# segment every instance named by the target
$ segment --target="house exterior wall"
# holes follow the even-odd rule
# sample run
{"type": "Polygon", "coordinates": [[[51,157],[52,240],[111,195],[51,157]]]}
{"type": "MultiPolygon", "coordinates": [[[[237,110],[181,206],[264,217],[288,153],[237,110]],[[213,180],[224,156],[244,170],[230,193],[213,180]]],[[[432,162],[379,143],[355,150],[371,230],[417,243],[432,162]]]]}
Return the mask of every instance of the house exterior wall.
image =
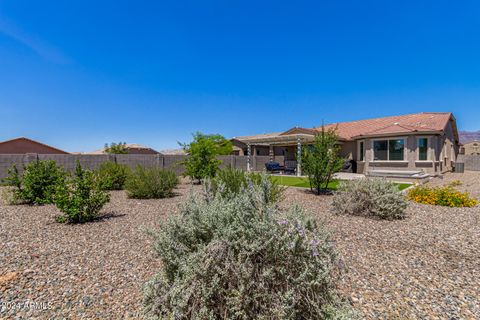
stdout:
{"type": "Polygon", "coordinates": [[[5,142],[0,144],[0,154],[25,154],[29,153],[46,154],[68,154],[68,153],[30,140],[21,138],[23,139],[17,139],[5,142]]]}
{"type": "MultiPolygon", "coordinates": [[[[435,135],[417,135],[384,137],[363,139],[365,152],[364,155],[364,161],[359,161],[358,146],[358,141],[356,141],[353,147],[348,147],[353,150],[353,158],[357,163],[357,173],[366,173],[372,170],[420,171],[431,174],[435,174],[453,169],[449,160],[445,162],[449,164],[446,168],[442,160],[443,148],[450,160],[457,155],[459,149],[454,147],[453,129],[451,137],[446,134],[445,136],[435,135]],[[405,140],[404,161],[384,161],[374,160],[373,143],[376,140],[393,139],[404,138],[405,140]],[[418,142],[419,138],[428,138],[427,160],[419,160],[419,155],[418,142]],[[450,148],[451,154],[446,151],[450,148]]],[[[342,153],[349,152],[351,150],[346,150],[342,153]]]]}

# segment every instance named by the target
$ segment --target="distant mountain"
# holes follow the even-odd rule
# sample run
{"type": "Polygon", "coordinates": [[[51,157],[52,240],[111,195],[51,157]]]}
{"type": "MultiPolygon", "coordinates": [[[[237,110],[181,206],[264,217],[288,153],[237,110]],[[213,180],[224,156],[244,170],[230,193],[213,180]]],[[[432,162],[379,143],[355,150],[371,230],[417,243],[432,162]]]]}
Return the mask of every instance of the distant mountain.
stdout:
{"type": "Polygon", "coordinates": [[[459,134],[460,142],[464,144],[475,140],[480,141],[480,130],[478,131],[459,131],[459,134]]]}

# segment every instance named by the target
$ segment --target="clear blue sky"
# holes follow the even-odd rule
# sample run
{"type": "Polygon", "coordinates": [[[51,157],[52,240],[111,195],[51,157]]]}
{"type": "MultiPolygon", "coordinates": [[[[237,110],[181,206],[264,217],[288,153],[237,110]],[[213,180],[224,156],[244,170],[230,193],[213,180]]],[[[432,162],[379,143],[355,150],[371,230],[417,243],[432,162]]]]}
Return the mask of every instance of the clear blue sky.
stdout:
{"type": "Polygon", "coordinates": [[[141,1],[40,1],[0,0],[0,140],[25,135],[69,151],[87,151],[101,148],[105,142],[120,141],[145,144],[158,149],[177,147],[177,141],[188,142],[192,132],[219,133],[228,137],[285,130],[296,125],[309,127],[331,122],[424,111],[454,111],[461,130],[480,130],[480,1],[141,1]]]}

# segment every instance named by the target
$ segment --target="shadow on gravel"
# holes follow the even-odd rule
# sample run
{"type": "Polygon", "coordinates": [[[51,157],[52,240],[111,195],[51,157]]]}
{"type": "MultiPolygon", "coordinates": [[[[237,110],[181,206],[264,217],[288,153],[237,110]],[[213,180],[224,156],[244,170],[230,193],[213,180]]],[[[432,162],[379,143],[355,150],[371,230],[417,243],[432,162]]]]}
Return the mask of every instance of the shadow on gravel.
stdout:
{"type": "Polygon", "coordinates": [[[118,214],[114,212],[109,212],[95,218],[92,222],[101,222],[107,220],[109,220],[115,218],[119,218],[127,215],[125,214],[118,214]]]}

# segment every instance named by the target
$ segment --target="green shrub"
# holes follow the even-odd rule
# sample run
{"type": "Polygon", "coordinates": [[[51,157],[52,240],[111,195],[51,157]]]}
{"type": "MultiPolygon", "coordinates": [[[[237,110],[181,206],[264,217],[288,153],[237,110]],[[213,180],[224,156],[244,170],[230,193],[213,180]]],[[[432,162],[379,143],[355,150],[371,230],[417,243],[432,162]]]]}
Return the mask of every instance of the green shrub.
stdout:
{"type": "Polygon", "coordinates": [[[64,170],[58,166],[54,160],[38,160],[38,159],[24,166],[23,174],[19,174],[17,167],[15,165],[10,168],[8,176],[5,180],[8,185],[14,187],[13,194],[15,201],[23,203],[40,205],[52,203],[54,194],[57,186],[63,184],[65,179],[66,174],[64,170]]]}
{"type": "Polygon", "coordinates": [[[90,221],[96,218],[99,212],[102,208],[109,200],[109,194],[99,188],[99,183],[95,181],[96,175],[91,171],[83,169],[78,161],[74,177],[68,178],[66,182],[57,186],[56,192],[54,198],[54,202],[58,209],[65,214],[58,217],[56,221],[60,222],[81,223],[90,221]]]}
{"type": "Polygon", "coordinates": [[[408,194],[408,198],[413,201],[424,204],[425,204],[454,207],[473,207],[477,205],[479,201],[474,198],[467,192],[461,192],[454,188],[450,185],[442,187],[438,187],[418,186],[409,190],[408,194]]]}
{"type": "Polygon", "coordinates": [[[178,185],[179,181],[178,177],[173,171],[163,170],[156,168],[145,168],[138,166],[128,177],[125,186],[128,197],[140,199],[152,199],[169,197],[173,195],[173,189],[178,185]]]}
{"type": "Polygon", "coordinates": [[[128,176],[131,172],[130,168],[125,165],[119,164],[115,162],[103,162],[99,168],[96,172],[98,176],[100,187],[104,190],[123,190],[126,180],[128,176]]]}
{"type": "Polygon", "coordinates": [[[405,211],[407,204],[404,196],[396,185],[383,179],[362,179],[358,180],[341,182],[337,191],[334,195],[332,203],[333,211],[338,214],[344,214],[374,216],[384,219],[403,219],[405,216],[405,211]]]}
{"type": "Polygon", "coordinates": [[[272,203],[277,202],[283,197],[284,188],[277,183],[270,179],[267,175],[258,173],[247,173],[239,169],[228,167],[218,171],[214,179],[210,180],[211,191],[214,195],[218,193],[225,198],[229,198],[234,197],[243,191],[250,184],[262,187],[268,188],[269,193],[265,193],[268,197],[267,201],[272,203]]]}
{"type": "Polygon", "coordinates": [[[185,176],[189,176],[193,180],[199,182],[203,179],[215,177],[221,163],[217,156],[231,154],[232,150],[232,143],[219,134],[208,135],[197,132],[197,133],[193,135],[194,140],[189,144],[181,144],[188,156],[182,163],[185,167],[185,176]]]}
{"type": "MultiPolygon", "coordinates": [[[[181,214],[172,216],[156,235],[155,249],[162,261],[160,273],[145,286],[144,304],[147,317],[154,319],[352,319],[351,309],[339,296],[336,290],[336,282],[339,271],[336,251],[326,230],[307,217],[300,208],[295,207],[287,211],[282,211],[272,203],[266,202],[270,187],[250,184],[246,189],[230,198],[209,194],[204,197],[192,195],[181,208],[181,214]]],[[[270,180],[261,179],[266,183],[270,180]]]]}

